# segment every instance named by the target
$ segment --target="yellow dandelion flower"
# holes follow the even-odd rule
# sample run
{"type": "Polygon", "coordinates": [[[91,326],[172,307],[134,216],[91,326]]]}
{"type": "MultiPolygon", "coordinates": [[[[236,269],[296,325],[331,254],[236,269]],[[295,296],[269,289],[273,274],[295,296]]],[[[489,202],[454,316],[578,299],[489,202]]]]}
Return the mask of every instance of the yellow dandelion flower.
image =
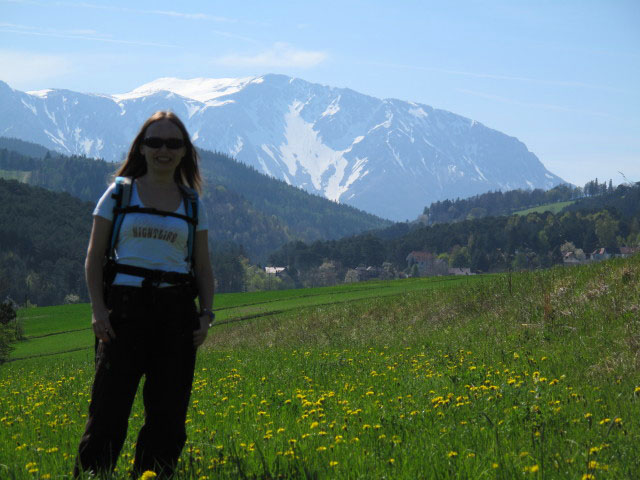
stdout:
{"type": "Polygon", "coordinates": [[[447,455],[448,458],[456,457],[458,456],[458,452],[454,451],[449,451],[447,455]]]}
{"type": "Polygon", "coordinates": [[[338,465],[339,462],[335,461],[330,461],[329,464],[330,467],[334,467],[338,465]]]}
{"type": "Polygon", "coordinates": [[[468,453],[467,457],[470,458],[475,458],[476,454],[472,452],[470,453],[468,453]]]}
{"type": "Polygon", "coordinates": [[[494,463],[496,462],[492,463],[492,468],[495,469],[499,468],[499,463],[494,463]]]}
{"type": "Polygon", "coordinates": [[[388,463],[393,464],[395,463],[395,459],[393,458],[389,458],[388,463]]]}
{"type": "Polygon", "coordinates": [[[327,447],[323,446],[321,446],[316,449],[317,452],[322,452],[327,450],[327,447]]]}
{"type": "Polygon", "coordinates": [[[588,463],[588,468],[591,470],[597,469],[599,464],[598,463],[597,461],[593,460],[588,463]]]}
{"type": "Polygon", "coordinates": [[[532,466],[529,469],[529,473],[535,473],[539,471],[539,467],[537,464],[532,466]]]}
{"type": "Polygon", "coordinates": [[[583,480],[595,480],[596,477],[594,475],[587,473],[586,473],[580,478],[583,480]]]}
{"type": "Polygon", "coordinates": [[[311,423],[310,428],[310,429],[314,429],[318,427],[319,426],[319,422],[315,421],[311,423]]]}
{"type": "Polygon", "coordinates": [[[139,480],[149,480],[157,477],[157,475],[154,471],[148,470],[144,472],[143,473],[139,480]]]}

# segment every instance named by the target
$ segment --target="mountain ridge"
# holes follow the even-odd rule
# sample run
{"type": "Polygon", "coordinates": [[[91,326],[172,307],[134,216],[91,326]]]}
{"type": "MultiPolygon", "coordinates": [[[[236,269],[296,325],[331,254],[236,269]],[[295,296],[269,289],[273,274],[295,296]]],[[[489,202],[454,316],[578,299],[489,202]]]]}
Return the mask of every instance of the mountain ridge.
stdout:
{"type": "Polygon", "coordinates": [[[209,150],[223,152],[262,172],[316,194],[394,220],[416,218],[422,206],[448,198],[464,197],[492,190],[550,188],[564,181],[547,170],[533,153],[518,139],[489,128],[477,121],[423,104],[395,99],[379,99],[348,89],[315,84],[298,78],[270,74],[239,79],[199,79],[186,80],[167,77],[150,82],[124,94],[86,94],[53,89],[27,93],[0,86],[0,134],[30,140],[63,152],[99,156],[112,161],[120,161],[139,125],[155,110],[170,109],[184,119],[196,145],[209,150]]]}

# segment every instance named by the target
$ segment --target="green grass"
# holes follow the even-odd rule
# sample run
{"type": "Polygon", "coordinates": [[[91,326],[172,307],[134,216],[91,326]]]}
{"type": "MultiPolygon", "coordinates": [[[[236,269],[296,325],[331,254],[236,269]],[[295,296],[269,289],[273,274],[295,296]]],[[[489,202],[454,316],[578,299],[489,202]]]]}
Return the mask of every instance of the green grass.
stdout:
{"type": "Polygon", "coordinates": [[[0,178],[11,180],[17,180],[23,183],[27,183],[31,175],[31,171],[25,171],[3,170],[0,169],[0,178]]]}
{"type": "MultiPolygon", "coordinates": [[[[217,295],[215,300],[216,320],[222,329],[224,325],[240,322],[284,312],[322,305],[356,301],[376,297],[397,296],[413,291],[448,288],[461,283],[479,281],[481,276],[460,277],[445,277],[410,279],[398,281],[376,281],[332,287],[263,292],[223,294],[217,295]]],[[[90,325],[91,319],[90,304],[76,304],[58,306],[23,309],[18,312],[19,321],[23,327],[26,340],[16,344],[10,359],[17,361],[33,356],[49,356],[69,353],[83,348],[89,350],[93,348],[94,338],[90,325]]]]}
{"type": "MultiPolygon", "coordinates": [[[[181,459],[178,478],[379,478],[624,479],[640,477],[640,273],[640,257],[575,267],[436,283],[438,279],[371,284],[370,295],[358,298],[360,284],[324,290],[277,292],[219,297],[216,307],[225,304],[231,317],[246,313],[250,305],[273,309],[270,315],[215,326],[199,354],[187,427],[189,438],[181,459]],[[305,299],[318,304],[297,304],[305,299]]],[[[86,413],[94,364],[84,351],[69,354],[16,361],[0,367],[0,477],[12,479],[58,478],[69,474],[86,413]]],[[[144,418],[139,395],[132,411],[129,435],[118,466],[117,478],[124,478],[133,455],[135,436],[144,418]]]]}
{"type": "Polygon", "coordinates": [[[530,213],[539,213],[550,212],[554,214],[559,212],[566,207],[576,202],[574,201],[566,201],[562,202],[558,202],[539,206],[527,209],[514,212],[514,214],[519,215],[527,215],[530,213]]]}

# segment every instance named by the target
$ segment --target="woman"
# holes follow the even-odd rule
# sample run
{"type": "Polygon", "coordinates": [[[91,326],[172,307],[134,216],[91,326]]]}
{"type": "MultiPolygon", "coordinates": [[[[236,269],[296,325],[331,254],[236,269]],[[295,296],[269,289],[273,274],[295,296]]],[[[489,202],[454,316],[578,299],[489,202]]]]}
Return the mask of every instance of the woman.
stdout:
{"type": "Polygon", "coordinates": [[[138,435],[133,471],[137,475],[149,469],[162,476],[171,476],[186,439],[185,422],[193,377],[196,349],[204,342],[212,318],[213,282],[207,243],[208,226],[204,210],[198,203],[196,231],[190,238],[189,225],[196,223],[187,213],[186,192],[198,190],[201,184],[197,153],[183,124],[174,113],[158,111],[145,122],[133,142],[127,157],[116,176],[131,178],[129,203],[114,213],[122,216],[113,254],[114,274],[107,281],[107,296],[103,291],[105,252],[110,250],[116,187],[113,183],[99,201],[95,210],[85,266],[87,283],[92,305],[92,326],[97,339],[96,370],[86,428],[80,444],[74,472],[76,478],[84,472],[109,473],[113,470],[125,439],[131,406],[141,377],[145,376],[144,390],[145,422],[138,435]],[[200,312],[195,311],[194,292],[199,296],[200,312]],[[187,257],[191,237],[193,241],[192,261],[187,257]]]}

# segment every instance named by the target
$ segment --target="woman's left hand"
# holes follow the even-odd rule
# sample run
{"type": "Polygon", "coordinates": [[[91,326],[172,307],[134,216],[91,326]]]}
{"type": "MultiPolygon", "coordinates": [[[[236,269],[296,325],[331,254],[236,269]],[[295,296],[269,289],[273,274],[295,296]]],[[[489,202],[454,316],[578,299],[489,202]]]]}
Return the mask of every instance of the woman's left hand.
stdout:
{"type": "Polygon", "coordinates": [[[200,328],[193,331],[193,345],[197,348],[202,345],[206,338],[208,332],[210,319],[208,315],[204,314],[199,317],[200,328]]]}

